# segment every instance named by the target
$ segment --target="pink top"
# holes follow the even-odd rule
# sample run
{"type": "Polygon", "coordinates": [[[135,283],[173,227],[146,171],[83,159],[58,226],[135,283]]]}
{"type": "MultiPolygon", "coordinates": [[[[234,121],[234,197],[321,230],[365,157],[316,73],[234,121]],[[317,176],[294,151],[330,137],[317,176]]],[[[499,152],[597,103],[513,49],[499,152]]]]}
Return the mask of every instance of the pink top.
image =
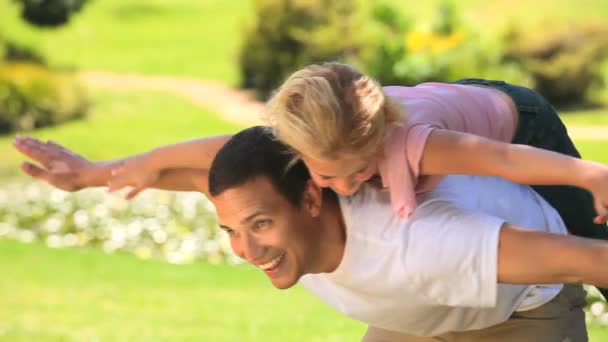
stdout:
{"type": "Polygon", "coordinates": [[[384,158],[380,160],[378,166],[383,186],[389,188],[394,211],[403,218],[408,217],[416,207],[416,194],[431,190],[443,176],[422,176],[419,172],[423,150],[427,139],[431,132],[437,128],[469,133],[500,141],[511,142],[515,129],[515,121],[511,106],[503,93],[492,88],[476,86],[441,83],[423,83],[413,87],[392,86],[384,87],[385,94],[401,103],[405,108],[407,114],[404,125],[396,125],[387,133],[384,158]]]}

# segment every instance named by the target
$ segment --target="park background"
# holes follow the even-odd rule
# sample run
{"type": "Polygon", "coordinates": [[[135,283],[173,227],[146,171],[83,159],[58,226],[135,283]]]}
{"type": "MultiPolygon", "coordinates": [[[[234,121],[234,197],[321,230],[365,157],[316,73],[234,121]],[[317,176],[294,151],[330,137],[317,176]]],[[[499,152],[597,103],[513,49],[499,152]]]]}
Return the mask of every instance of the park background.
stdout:
{"type": "MultiPolygon", "coordinates": [[[[416,1],[232,0],[228,1],[104,0],[71,1],[0,0],[0,231],[0,341],[194,340],[217,341],[357,341],[366,327],[337,313],[299,288],[277,292],[260,272],[231,256],[225,236],[217,230],[212,206],[198,194],[146,191],[130,203],[99,188],[67,194],[21,176],[17,168],[22,159],[10,146],[16,131],[59,142],[94,160],[112,159],[172,142],[213,134],[234,132],[256,122],[262,99],[292,71],[308,63],[334,59],[354,63],[386,84],[413,84],[429,80],[447,81],[462,77],[492,77],[535,87],[555,103],[584,157],[608,163],[608,58],[608,2],[601,0],[569,1],[416,1]],[[36,3],[50,6],[36,11],[36,3]]],[[[592,342],[608,340],[608,316],[603,305],[591,292],[588,324],[592,342]]]]}

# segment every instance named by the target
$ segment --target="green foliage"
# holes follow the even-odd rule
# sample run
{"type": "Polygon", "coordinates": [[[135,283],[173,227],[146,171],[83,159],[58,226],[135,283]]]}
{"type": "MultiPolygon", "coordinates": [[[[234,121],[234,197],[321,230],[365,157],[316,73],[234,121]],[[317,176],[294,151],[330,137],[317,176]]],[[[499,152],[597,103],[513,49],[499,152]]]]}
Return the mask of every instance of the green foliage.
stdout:
{"type": "Polygon", "coordinates": [[[371,24],[373,31],[362,58],[365,70],[384,84],[393,84],[412,85],[429,81],[447,82],[466,77],[474,77],[506,80],[513,83],[527,84],[527,79],[515,63],[503,63],[501,45],[493,40],[484,39],[474,26],[464,25],[453,2],[442,2],[437,9],[436,19],[430,29],[419,25],[414,21],[406,17],[400,9],[387,3],[381,3],[373,8],[371,24]]]}
{"type": "Polygon", "coordinates": [[[88,0],[16,0],[21,3],[22,9],[21,14],[22,18],[32,25],[44,27],[53,27],[62,25],[68,22],[70,18],[74,13],[79,11],[88,0]]]}
{"type": "Polygon", "coordinates": [[[25,62],[30,62],[42,65],[46,65],[46,61],[44,57],[36,50],[27,45],[8,40],[3,42],[4,41],[0,40],[0,49],[4,49],[3,53],[0,53],[0,60],[4,59],[3,60],[12,62],[16,61],[25,62]]]}
{"type": "Polygon", "coordinates": [[[63,73],[53,72],[41,65],[26,63],[5,63],[0,65],[0,133],[22,130],[26,130],[56,124],[72,119],[81,117],[85,115],[88,103],[82,90],[72,75],[63,73]]]}
{"type": "Polygon", "coordinates": [[[607,80],[603,79],[601,70],[602,66],[602,61],[608,53],[608,25],[602,24],[572,27],[566,30],[562,29],[545,31],[541,34],[531,35],[513,28],[505,34],[508,50],[505,57],[520,64],[532,78],[533,87],[554,103],[561,104],[583,103],[587,102],[589,93],[594,87],[601,87],[607,80]]]}
{"type": "Polygon", "coordinates": [[[361,45],[358,32],[358,15],[359,7],[356,1],[346,0],[256,0],[255,5],[255,22],[246,29],[244,36],[244,43],[240,52],[239,62],[242,86],[255,89],[263,99],[294,71],[308,64],[332,60],[350,61],[357,53],[361,45]]]}

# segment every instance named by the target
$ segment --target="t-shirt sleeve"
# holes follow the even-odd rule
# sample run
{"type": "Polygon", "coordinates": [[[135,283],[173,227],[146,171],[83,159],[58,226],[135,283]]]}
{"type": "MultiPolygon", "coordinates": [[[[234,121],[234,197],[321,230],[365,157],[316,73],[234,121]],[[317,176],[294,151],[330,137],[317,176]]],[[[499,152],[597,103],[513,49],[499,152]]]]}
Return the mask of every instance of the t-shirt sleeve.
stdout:
{"type": "Polygon", "coordinates": [[[434,125],[423,123],[419,123],[408,127],[405,144],[406,148],[406,152],[407,164],[410,169],[410,173],[414,179],[412,183],[416,184],[421,176],[420,173],[420,166],[425,146],[428,138],[434,129],[439,128],[434,125]]]}
{"type": "Polygon", "coordinates": [[[462,209],[445,200],[430,200],[421,205],[410,218],[407,251],[403,256],[404,267],[413,286],[430,301],[439,305],[467,307],[491,307],[496,305],[497,285],[498,245],[500,229],[505,221],[480,212],[462,209]]]}

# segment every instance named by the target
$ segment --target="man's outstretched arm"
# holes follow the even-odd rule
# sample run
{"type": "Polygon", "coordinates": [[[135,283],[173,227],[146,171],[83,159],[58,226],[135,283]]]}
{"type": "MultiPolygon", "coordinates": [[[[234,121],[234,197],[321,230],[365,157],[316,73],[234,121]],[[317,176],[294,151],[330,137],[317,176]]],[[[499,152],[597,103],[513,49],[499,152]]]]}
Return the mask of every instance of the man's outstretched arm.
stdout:
{"type": "MultiPolygon", "coordinates": [[[[132,158],[137,158],[139,155],[111,161],[93,162],[74,152],[52,141],[44,142],[28,137],[18,137],[14,144],[19,151],[39,164],[25,161],[21,166],[22,170],[30,176],[44,181],[57,188],[68,191],[75,191],[85,188],[91,187],[106,186],[114,180],[118,182],[125,182],[124,180],[113,176],[114,171],[132,158]]],[[[207,168],[176,168],[162,170],[146,187],[169,190],[182,191],[199,191],[207,194],[207,168]]]]}
{"type": "Polygon", "coordinates": [[[608,288],[608,269],[604,269],[608,262],[608,242],[565,235],[559,235],[525,229],[508,224],[504,224],[500,232],[498,254],[498,281],[502,283],[523,284],[572,283],[585,283],[608,288]]]}

